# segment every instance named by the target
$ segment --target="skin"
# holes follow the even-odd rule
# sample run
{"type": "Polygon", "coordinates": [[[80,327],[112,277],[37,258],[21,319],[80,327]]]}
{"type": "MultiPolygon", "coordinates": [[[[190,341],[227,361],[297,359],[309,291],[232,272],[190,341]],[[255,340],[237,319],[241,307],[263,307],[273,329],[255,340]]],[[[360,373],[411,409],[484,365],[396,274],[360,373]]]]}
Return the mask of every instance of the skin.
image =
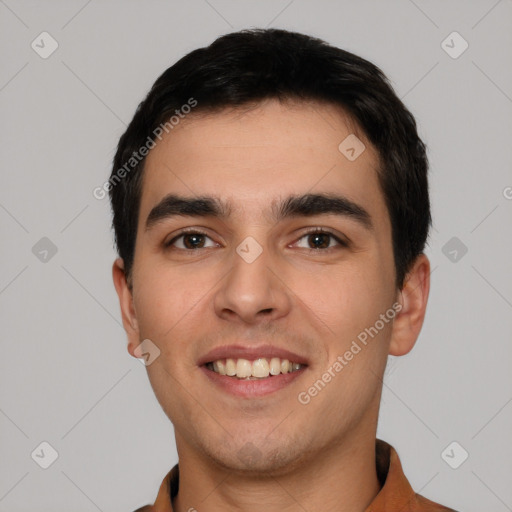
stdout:
{"type": "Polygon", "coordinates": [[[142,340],[151,339],[162,353],[147,369],[155,395],[174,426],[180,469],[180,487],[173,510],[244,511],[276,511],[299,510],[347,511],[364,510],[380,490],[375,467],[375,440],[383,376],[388,354],[399,356],[411,351],[422,327],[429,291],[430,262],[423,253],[415,260],[402,290],[396,289],[390,220],[377,179],[377,153],[354,123],[337,106],[315,103],[281,103],[271,99],[248,111],[224,111],[210,115],[190,115],[151,150],[146,161],[132,278],[129,288],[120,258],[113,263],[113,274],[131,355],[142,340]],[[249,399],[232,396],[213,387],[196,364],[199,357],[217,346],[270,343],[305,356],[311,362],[301,376],[283,389],[265,397],[249,399]],[[369,232],[352,219],[331,214],[271,221],[267,215],[272,201],[293,194],[334,192],[342,193],[369,211],[375,229],[369,232]],[[144,225],[150,210],[170,192],[186,196],[215,195],[233,204],[230,218],[177,217],[165,220],[146,231],[144,225]],[[397,301],[403,309],[306,406],[299,403],[296,396],[310,387],[350,346],[360,332],[374,324],[397,301]],[[184,238],[176,240],[175,249],[162,247],[184,227],[195,227],[207,232],[204,249],[183,249],[184,238]],[[306,228],[323,227],[350,241],[349,247],[339,246],[333,238],[326,241],[333,250],[317,249],[305,232],[306,228]],[[353,132],[367,148],[353,163],[338,151],[338,144],[353,132]],[[249,235],[263,247],[263,253],[249,265],[234,250],[249,235]],[[239,455],[248,442],[258,454],[252,461],[239,455]]]}

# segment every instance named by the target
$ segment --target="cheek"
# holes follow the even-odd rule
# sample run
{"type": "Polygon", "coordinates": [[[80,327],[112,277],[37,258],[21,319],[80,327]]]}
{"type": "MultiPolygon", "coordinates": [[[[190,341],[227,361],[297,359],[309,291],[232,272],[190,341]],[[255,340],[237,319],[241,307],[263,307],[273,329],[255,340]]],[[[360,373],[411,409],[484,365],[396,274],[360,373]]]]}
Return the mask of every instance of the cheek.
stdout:
{"type": "Polygon", "coordinates": [[[141,336],[167,341],[182,330],[190,322],[182,322],[186,318],[193,314],[195,309],[201,307],[201,299],[208,288],[200,285],[199,276],[192,276],[177,269],[171,270],[162,266],[152,266],[148,265],[144,271],[138,273],[135,289],[134,300],[141,336]]]}
{"type": "Polygon", "coordinates": [[[391,306],[390,297],[390,289],[382,272],[377,271],[361,259],[361,263],[335,267],[331,265],[318,269],[313,273],[303,272],[294,276],[289,276],[290,281],[294,284],[292,288],[297,297],[306,305],[316,322],[324,333],[331,339],[331,347],[339,351],[365,328],[375,323],[381,313],[391,306]]]}
{"type": "Polygon", "coordinates": [[[380,315],[391,309],[393,301],[387,277],[382,272],[378,272],[364,265],[326,270],[325,279],[317,274],[316,279],[301,277],[300,285],[296,286],[298,296],[310,309],[309,318],[323,330],[317,334],[327,353],[326,366],[313,375],[311,385],[319,379],[324,380],[323,374],[329,382],[325,390],[318,394],[315,407],[323,411],[325,422],[334,424],[349,411],[354,411],[355,416],[363,413],[369,406],[381,384],[379,378],[385,365],[392,325],[392,321],[383,322],[380,315]]]}

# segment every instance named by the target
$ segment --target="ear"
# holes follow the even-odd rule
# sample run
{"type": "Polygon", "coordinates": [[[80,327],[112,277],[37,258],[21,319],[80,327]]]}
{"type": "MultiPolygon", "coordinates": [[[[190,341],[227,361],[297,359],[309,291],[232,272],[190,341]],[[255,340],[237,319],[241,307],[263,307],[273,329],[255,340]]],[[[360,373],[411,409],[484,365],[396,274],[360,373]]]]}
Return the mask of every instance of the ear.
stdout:
{"type": "Polygon", "coordinates": [[[399,356],[407,354],[413,347],[418,337],[424,321],[430,286],[430,263],[426,255],[422,253],[417,257],[412,268],[406,276],[404,285],[399,294],[399,302],[402,307],[394,319],[391,339],[389,351],[389,355],[399,356]]]}
{"type": "Polygon", "coordinates": [[[124,267],[124,263],[121,258],[117,258],[114,263],[112,269],[113,281],[119,300],[122,316],[123,325],[127,334],[128,340],[128,351],[133,357],[137,358],[134,352],[135,348],[140,344],[139,330],[138,323],[133,302],[132,292],[126,278],[124,267]]]}

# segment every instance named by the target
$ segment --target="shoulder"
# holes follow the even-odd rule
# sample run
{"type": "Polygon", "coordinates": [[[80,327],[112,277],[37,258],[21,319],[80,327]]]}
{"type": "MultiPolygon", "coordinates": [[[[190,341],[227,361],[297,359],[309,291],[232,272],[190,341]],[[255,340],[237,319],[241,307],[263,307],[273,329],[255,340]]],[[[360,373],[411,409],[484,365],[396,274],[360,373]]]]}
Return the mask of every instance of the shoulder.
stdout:
{"type": "Polygon", "coordinates": [[[432,512],[458,512],[451,508],[446,507],[440,504],[434,502],[416,493],[416,498],[418,503],[421,508],[417,510],[432,512]]]}

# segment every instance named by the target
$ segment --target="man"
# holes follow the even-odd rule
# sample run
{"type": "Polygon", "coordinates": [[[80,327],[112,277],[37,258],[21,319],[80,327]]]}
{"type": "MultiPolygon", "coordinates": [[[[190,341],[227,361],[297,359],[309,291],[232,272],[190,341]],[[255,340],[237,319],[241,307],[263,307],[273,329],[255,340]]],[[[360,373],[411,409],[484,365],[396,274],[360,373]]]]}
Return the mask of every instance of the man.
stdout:
{"type": "Polygon", "coordinates": [[[155,512],[216,511],[427,511],[450,510],[414,493],[403,473],[396,450],[376,436],[383,375],[388,355],[401,356],[411,351],[423,324],[429,290],[429,261],[423,252],[431,223],[425,146],[418,136],[413,117],[396,96],[382,72],[366,60],[302,34],[273,29],[244,31],[225,35],[206,48],[193,51],[163,73],[140,106],[120,141],[108,187],[119,256],[112,268],[131,356],[145,358],[150,382],[165,413],[173,423],[179,461],[162,482],[154,505],[138,509],[155,512]]]}

